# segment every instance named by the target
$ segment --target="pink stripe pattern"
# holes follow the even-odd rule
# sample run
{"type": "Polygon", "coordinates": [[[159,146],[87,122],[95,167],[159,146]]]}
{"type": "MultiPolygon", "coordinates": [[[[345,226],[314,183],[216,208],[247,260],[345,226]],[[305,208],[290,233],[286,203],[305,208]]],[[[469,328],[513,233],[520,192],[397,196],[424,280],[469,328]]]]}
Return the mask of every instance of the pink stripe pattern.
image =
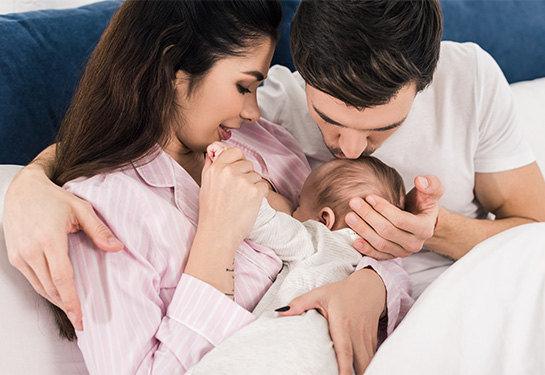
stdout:
{"type": "MultiPolygon", "coordinates": [[[[126,246],[120,253],[107,253],[100,250],[82,232],[69,235],[70,252],[78,293],[82,302],[84,331],[78,333],[78,343],[83,353],[87,367],[92,374],[163,374],[184,373],[214,347],[255,319],[251,312],[275,279],[282,266],[280,258],[269,248],[246,242],[242,243],[235,256],[235,300],[231,300],[210,285],[183,273],[197,226],[199,187],[187,172],[158,147],[152,154],[133,166],[113,172],[75,180],[66,184],[64,188],[91,203],[99,216],[126,246]]],[[[241,147],[257,171],[270,181],[278,192],[296,204],[304,180],[310,171],[307,160],[294,139],[286,130],[262,119],[256,123],[244,123],[228,142],[234,146],[241,147]]],[[[388,290],[388,302],[397,313],[388,316],[391,322],[397,323],[402,304],[402,293],[388,290]]],[[[387,288],[397,288],[394,271],[379,273],[383,277],[390,277],[392,281],[385,281],[387,288]]]]}

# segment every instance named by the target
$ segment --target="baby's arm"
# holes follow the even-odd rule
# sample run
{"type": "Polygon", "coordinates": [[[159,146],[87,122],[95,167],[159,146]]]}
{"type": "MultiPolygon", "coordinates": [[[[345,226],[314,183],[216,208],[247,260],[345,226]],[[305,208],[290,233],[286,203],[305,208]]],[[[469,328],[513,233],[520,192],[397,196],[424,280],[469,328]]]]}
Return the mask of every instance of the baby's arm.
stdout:
{"type": "Polygon", "coordinates": [[[279,257],[284,261],[292,261],[304,259],[314,254],[316,250],[313,243],[312,234],[304,224],[289,215],[272,208],[266,199],[264,199],[255,224],[247,239],[252,242],[272,248],[279,257]]]}

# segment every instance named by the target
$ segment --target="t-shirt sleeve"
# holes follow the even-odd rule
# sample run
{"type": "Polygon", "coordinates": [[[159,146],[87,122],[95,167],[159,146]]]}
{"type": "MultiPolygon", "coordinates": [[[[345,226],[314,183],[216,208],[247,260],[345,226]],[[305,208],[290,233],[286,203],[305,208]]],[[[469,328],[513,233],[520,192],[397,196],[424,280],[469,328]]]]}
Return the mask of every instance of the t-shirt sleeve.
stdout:
{"type": "Polygon", "coordinates": [[[486,52],[474,44],[476,64],[475,95],[479,129],[477,150],[474,157],[475,169],[476,173],[493,173],[518,168],[532,163],[535,159],[525,135],[525,129],[517,112],[513,96],[509,85],[496,61],[486,52]]]}
{"type": "Polygon", "coordinates": [[[299,123],[296,108],[301,106],[301,104],[306,105],[306,98],[304,90],[304,85],[302,85],[297,72],[291,72],[287,67],[276,65],[269,70],[268,76],[263,85],[258,88],[258,102],[261,113],[261,117],[273,123],[283,126],[287,123],[299,123]]]}

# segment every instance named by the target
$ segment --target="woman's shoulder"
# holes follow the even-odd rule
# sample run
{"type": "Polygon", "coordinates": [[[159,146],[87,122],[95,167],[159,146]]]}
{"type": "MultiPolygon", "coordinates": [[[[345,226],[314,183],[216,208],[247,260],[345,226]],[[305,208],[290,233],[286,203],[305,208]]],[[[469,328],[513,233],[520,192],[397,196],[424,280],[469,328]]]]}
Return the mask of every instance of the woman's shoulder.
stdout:
{"type": "Polygon", "coordinates": [[[245,153],[246,157],[254,163],[254,168],[273,185],[276,191],[289,199],[295,205],[304,180],[310,172],[310,167],[304,153],[292,135],[282,127],[264,119],[260,119],[257,123],[243,123],[240,129],[234,133],[229,143],[237,147],[241,147],[245,153]]]}
{"type": "Polygon", "coordinates": [[[157,148],[141,158],[127,165],[111,171],[101,173],[91,176],[86,176],[77,178],[66,183],[62,188],[77,195],[87,196],[92,197],[93,193],[123,193],[127,195],[136,195],[140,196],[155,186],[155,180],[159,180],[174,184],[175,179],[170,160],[163,151],[157,148]]]}
{"type": "Polygon", "coordinates": [[[141,179],[139,179],[135,169],[132,165],[121,169],[110,172],[101,173],[91,176],[85,176],[77,178],[66,183],[63,188],[68,191],[83,198],[87,196],[91,197],[95,194],[108,191],[114,192],[117,191],[123,191],[129,194],[141,184],[141,179]]]}

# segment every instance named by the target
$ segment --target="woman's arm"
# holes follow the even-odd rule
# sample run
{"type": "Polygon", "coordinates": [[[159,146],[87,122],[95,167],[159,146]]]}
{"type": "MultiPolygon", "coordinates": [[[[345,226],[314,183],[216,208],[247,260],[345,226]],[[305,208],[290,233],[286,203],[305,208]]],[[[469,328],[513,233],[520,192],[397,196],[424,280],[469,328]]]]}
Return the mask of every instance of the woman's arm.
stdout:
{"type": "MultiPolygon", "coordinates": [[[[91,201],[113,230],[127,245],[123,251],[116,253],[101,252],[82,232],[70,236],[70,253],[82,302],[84,331],[78,333],[78,342],[90,372],[94,374],[114,373],[121,374],[144,373],[183,373],[200,360],[202,356],[230,335],[253,320],[252,315],[211,285],[187,274],[182,275],[183,264],[188,252],[195,229],[185,216],[167,204],[162,204],[118,179],[111,179],[102,184],[73,186],[75,191],[91,201]]],[[[232,255],[235,250],[222,247],[222,252],[232,255]]],[[[225,231],[218,228],[217,235],[221,236],[225,231]]],[[[208,259],[208,263],[214,263],[214,259],[208,259]]]]}
{"type": "Polygon", "coordinates": [[[10,263],[20,271],[29,281],[37,292],[61,308],[66,312],[77,329],[82,329],[81,320],[81,309],[72,274],[72,267],[68,257],[67,234],[83,230],[92,240],[98,248],[107,251],[119,251],[124,247],[112,234],[110,230],[100,221],[90,205],[54,184],[50,180],[55,151],[55,144],[45,150],[15,177],[6,194],[4,206],[3,223],[7,250],[10,263]]]}
{"type": "MultiPolygon", "coordinates": [[[[129,188],[142,183],[138,177],[127,187],[126,177],[119,171],[120,178],[109,176],[95,189],[93,184],[79,190],[107,220],[111,228],[127,246],[121,253],[111,254],[99,251],[81,232],[71,243],[71,254],[83,303],[85,331],[78,334],[80,346],[92,373],[183,373],[199,361],[201,357],[233,333],[253,320],[253,315],[233,301],[234,288],[232,267],[236,250],[251,228],[267,188],[239,149],[231,149],[222,154],[213,165],[207,165],[203,171],[198,210],[198,224],[196,230],[184,210],[176,209],[160,194],[149,193],[147,185],[137,190],[129,188]]],[[[157,170],[169,170],[163,166],[146,165],[157,170]]],[[[188,206],[195,205],[190,196],[185,196],[188,206]]],[[[86,180],[81,185],[90,184],[86,180]]]]}
{"type": "Polygon", "coordinates": [[[352,375],[356,369],[356,374],[363,374],[377,348],[377,336],[379,321],[384,310],[386,298],[386,288],[379,275],[372,269],[366,268],[355,272],[347,278],[338,282],[317,288],[293,300],[289,305],[289,310],[278,314],[282,316],[298,315],[308,310],[316,309],[328,320],[330,332],[337,358],[339,370],[339,375],[352,375]]]}
{"type": "Polygon", "coordinates": [[[213,154],[210,146],[202,173],[202,182],[199,197],[199,211],[198,232],[195,238],[186,267],[185,272],[210,284],[230,297],[234,298],[234,253],[240,244],[247,236],[255,223],[261,202],[268,192],[268,185],[259,174],[254,171],[252,163],[246,159],[241,149],[237,148],[222,148],[220,153],[213,154]],[[227,252],[225,248],[232,250],[227,252]]]}

